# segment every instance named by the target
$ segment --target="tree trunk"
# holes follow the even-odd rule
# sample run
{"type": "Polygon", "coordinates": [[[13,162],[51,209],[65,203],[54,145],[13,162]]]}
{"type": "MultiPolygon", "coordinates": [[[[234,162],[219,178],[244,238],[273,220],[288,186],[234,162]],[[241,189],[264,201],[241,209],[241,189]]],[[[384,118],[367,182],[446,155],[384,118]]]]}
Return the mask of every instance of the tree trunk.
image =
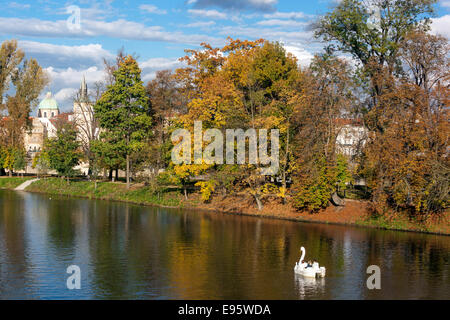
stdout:
{"type": "Polygon", "coordinates": [[[10,168],[9,173],[9,177],[12,177],[12,170],[10,168]]]}
{"type": "Polygon", "coordinates": [[[263,208],[263,205],[260,199],[258,194],[255,194],[254,197],[257,204],[258,209],[260,212],[263,208]]]}
{"type": "Polygon", "coordinates": [[[112,181],[113,181],[113,169],[109,169],[108,179],[112,181]]]}
{"type": "Polygon", "coordinates": [[[187,188],[184,188],[185,201],[186,200],[188,200],[187,192],[187,188]]]}
{"type": "Polygon", "coordinates": [[[130,187],[130,161],[129,156],[127,153],[126,160],[126,188],[129,189],[130,187]]]}
{"type": "Polygon", "coordinates": [[[338,206],[345,206],[345,200],[339,197],[337,193],[338,192],[334,192],[331,196],[330,201],[331,201],[333,205],[338,206]]]}
{"type": "MultiPolygon", "coordinates": [[[[282,187],[284,188],[284,192],[286,192],[287,188],[286,177],[287,166],[289,155],[289,142],[290,144],[289,136],[290,132],[289,131],[289,126],[287,129],[286,145],[285,158],[285,160],[283,165],[282,174],[282,187]]],[[[284,196],[281,203],[286,204],[286,196],[284,196]]]]}

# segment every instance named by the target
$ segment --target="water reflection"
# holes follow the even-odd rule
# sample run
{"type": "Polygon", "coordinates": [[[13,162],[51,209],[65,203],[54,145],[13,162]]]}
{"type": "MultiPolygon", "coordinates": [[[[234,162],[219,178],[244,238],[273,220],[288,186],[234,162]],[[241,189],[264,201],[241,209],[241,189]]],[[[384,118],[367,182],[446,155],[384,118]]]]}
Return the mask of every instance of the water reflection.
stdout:
{"type": "Polygon", "coordinates": [[[299,299],[306,299],[311,296],[321,296],[325,294],[325,278],[315,278],[305,277],[301,275],[295,274],[295,281],[298,292],[299,299]]]}
{"type": "Polygon", "coordinates": [[[392,232],[350,227],[310,224],[199,212],[151,208],[111,202],[49,197],[41,195],[0,190],[0,298],[43,298],[47,299],[64,298],[74,299],[83,298],[113,299],[126,298],[247,299],[351,299],[450,298],[450,237],[401,232],[392,232]],[[328,269],[326,279],[309,279],[294,275],[293,267],[299,258],[302,244],[307,250],[307,258],[315,258],[328,269]],[[80,265],[82,273],[82,289],[69,291],[65,286],[67,267],[72,264],[80,265]],[[382,271],[381,290],[367,290],[366,285],[366,267],[372,264],[380,265],[382,271]]]}

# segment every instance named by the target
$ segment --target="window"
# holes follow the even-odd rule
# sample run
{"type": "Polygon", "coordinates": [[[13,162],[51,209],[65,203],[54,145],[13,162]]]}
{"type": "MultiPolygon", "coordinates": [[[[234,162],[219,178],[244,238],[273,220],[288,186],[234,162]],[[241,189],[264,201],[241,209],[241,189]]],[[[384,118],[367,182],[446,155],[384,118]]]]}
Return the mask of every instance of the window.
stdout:
{"type": "Polygon", "coordinates": [[[47,118],[47,112],[44,112],[44,118],[47,118]]]}
{"type": "Polygon", "coordinates": [[[51,117],[54,117],[54,112],[52,112],[51,115],[51,117]]]}

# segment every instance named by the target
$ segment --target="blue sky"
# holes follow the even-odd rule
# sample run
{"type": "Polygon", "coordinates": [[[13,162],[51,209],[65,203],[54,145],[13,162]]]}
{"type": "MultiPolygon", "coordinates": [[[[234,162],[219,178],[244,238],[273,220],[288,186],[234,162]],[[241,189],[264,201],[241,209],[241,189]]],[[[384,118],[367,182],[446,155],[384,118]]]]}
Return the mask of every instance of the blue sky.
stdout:
{"type": "MultiPolygon", "coordinates": [[[[103,78],[102,58],[113,59],[118,49],[124,45],[126,53],[134,53],[138,55],[144,81],[152,80],[157,70],[180,67],[178,60],[184,53],[185,48],[198,48],[201,42],[207,42],[217,46],[223,45],[227,36],[243,39],[253,39],[262,38],[282,42],[286,49],[296,55],[301,65],[307,65],[314,53],[321,51],[322,44],[313,39],[309,26],[318,17],[328,11],[339,0],[180,0],[126,1],[100,0],[58,1],[49,0],[19,1],[0,0],[0,40],[17,39],[29,58],[35,57],[50,75],[52,81],[47,90],[51,90],[65,112],[71,109],[71,97],[85,74],[88,85],[103,78]],[[80,29],[69,30],[67,20],[70,16],[66,9],[73,5],[81,8],[80,29]]],[[[437,16],[433,22],[433,31],[450,37],[450,0],[441,0],[437,6],[437,16]]]]}

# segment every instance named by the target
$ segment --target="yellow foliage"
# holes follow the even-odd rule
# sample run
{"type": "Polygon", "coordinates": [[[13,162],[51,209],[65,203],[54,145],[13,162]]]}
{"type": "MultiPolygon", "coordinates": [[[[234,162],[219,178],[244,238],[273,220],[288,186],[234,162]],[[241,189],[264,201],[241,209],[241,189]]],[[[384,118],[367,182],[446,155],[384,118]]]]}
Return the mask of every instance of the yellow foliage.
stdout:
{"type": "Polygon", "coordinates": [[[211,181],[204,181],[198,182],[194,185],[199,186],[200,186],[201,190],[201,198],[203,202],[206,202],[210,200],[211,196],[215,190],[215,188],[217,184],[217,182],[213,180],[209,180],[211,181]]]}

